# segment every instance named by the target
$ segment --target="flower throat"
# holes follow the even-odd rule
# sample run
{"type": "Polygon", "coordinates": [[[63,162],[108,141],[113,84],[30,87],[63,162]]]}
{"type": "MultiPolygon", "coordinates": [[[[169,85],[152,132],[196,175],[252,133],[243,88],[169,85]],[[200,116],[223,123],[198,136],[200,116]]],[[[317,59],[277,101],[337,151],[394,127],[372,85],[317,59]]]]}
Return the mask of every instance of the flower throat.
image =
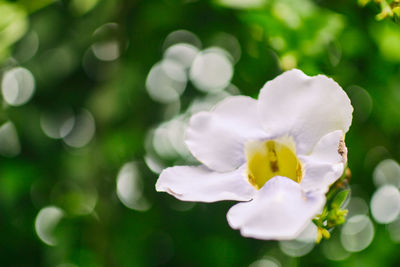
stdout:
{"type": "Polygon", "coordinates": [[[249,183],[257,189],[260,189],[267,181],[276,176],[281,176],[289,178],[298,183],[300,183],[302,176],[302,171],[301,164],[294,151],[295,151],[294,145],[292,140],[286,140],[283,140],[254,141],[247,143],[245,149],[248,166],[247,167],[247,174],[249,183]]]}

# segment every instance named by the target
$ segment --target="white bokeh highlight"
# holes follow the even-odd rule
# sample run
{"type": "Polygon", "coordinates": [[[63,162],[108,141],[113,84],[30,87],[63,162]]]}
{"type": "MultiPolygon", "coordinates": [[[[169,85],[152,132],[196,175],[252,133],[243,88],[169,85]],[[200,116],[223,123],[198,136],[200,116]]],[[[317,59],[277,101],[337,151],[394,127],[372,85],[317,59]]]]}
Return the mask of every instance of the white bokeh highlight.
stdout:
{"type": "Polygon", "coordinates": [[[75,124],[75,117],[73,111],[69,109],[58,112],[47,112],[42,114],[40,118],[40,123],[42,131],[49,137],[54,139],[58,139],[63,138],[69,134],[72,130],[75,124]]]}
{"type": "Polygon", "coordinates": [[[371,200],[371,212],[374,219],[379,223],[386,224],[394,221],[398,216],[400,212],[400,195],[399,191],[395,186],[391,185],[386,185],[379,188],[374,194],[371,200]]]}
{"type": "Polygon", "coordinates": [[[175,44],[182,43],[190,44],[200,49],[202,45],[200,39],[193,33],[187,30],[182,29],[171,32],[166,38],[163,44],[163,50],[165,50],[169,47],[175,44]]]}
{"type": "Polygon", "coordinates": [[[371,243],[374,237],[374,228],[369,216],[359,214],[349,218],[342,228],[341,235],[341,241],[342,245],[347,251],[352,252],[358,252],[363,250],[367,248],[371,243]]]}
{"type": "Polygon", "coordinates": [[[315,245],[315,241],[317,237],[317,229],[316,225],[311,221],[306,228],[301,232],[297,238],[293,240],[283,241],[279,241],[279,246],[282,252],[289,256],[294,257],[300,257],[305,255],[312,251],[315,245]]]}
{"type": "Polygon", "coordinates": [[[187,120],[182,116],[176,117],[169,121],[162,124],[154,130],[152,137],[152,143],[154,151],[162,158],[167,159],[172,159],[178,157],[184,157],[190,160],[192,157],[184,142],[184,138],[185,130],[187,126],[187,120]]]}
{"type": "Polygon", "coordinates": [[[189,68],[192,64],[192,63],[196,56],[199,52],[199,49],[193,45],[185,43],[180,43],[172,46],[167,49],[164,53],[164,57],[168,59],[173,60],[180,63],[180,64],[186,68],[189,68]]]}
{"type": "Polygon", "coordinates": [[[226,51],[220,48],[210,48],[203,51],[197,55],[193,62],[192,66],[190,70],[190,78],[193,83],[196,87],[198,89],[205,92],[216,92],[222,90],[229,85],[233,75],[233,65],[226,51]]]}
{"type": "Polygon", "coordinates": [[[338,233],[337,234],[338,229],[334,230],[333,234],[329,240],[325,240],[321,245],[322,245],[322,251],[325,257],[330,260],[335,261],[342,261],[348,258],[351,254],[351,253],[344,249],[340,241],[340,239],[338,233]]]}
{"type": "Polygon", "coordinates": [[[144,196],[143,191],[143,185],[141,177],[136,165],[133,161],[128,163],[124,164],[118,174],[117,178],[116,189],[117,195],[120,201],[127,207],[134,210],[141,211],[145,211],[150,209],[150,204],[144,196]]]}
{"type": "Polygon", "coordinates": [[[391,184],[395,186],[400,187],[400,166],[395,160],[391,159],[386,159],[382,161],[375,167],[373,174],[373,180],[375,184],[377,187],[388,184],[391,184]]]}
{"type": "Polygon", "coordinates": [[[92,49],[95,56],[99,59],[103,61],[112,61],[117,59],[120,55],[120,46],[117,40],[108,40],[110,41],[106,41],[98,42],[92,45],[92,49]]]}
{"type": "Polygon", "coordinates": [[[17,156],[20,152],[21,151],[21,147],[16,128],[12,122],[9,121],[0,126],[0,155],[7,157],[13,157],[17,156]]]}
{"type": "Polygon", "coordinates": [[[160,62],[156,63],[151,69],[147,77],[146,82],[146,88],[148,93],[153,100],[162,103],[169,103],[174,102],[179,99],[180,95],[184,92],[187,82],[187,77],[185,67],[178,62],[174,60],[169,59],[165,59],[160,62]]]}
{"type": "Polygon", "coordinates": [[[24,68],[20,67],[16,67],[6,72],[3,77],[1,87],[4,100],[11,106],[18,106],[22,105],[26,103],[30,100],[34,93],[35,87],[35,80],[31,72],[24,68]]]}
{"type": "Polygon", "coordinates": [[[348,205],[347,206],[348,211],[347,218],[349,218],[355,215],[361,214],[368,215],[369,211],[369,208],[367,203],[363,198],[357,197],[351,197],[348,205]]]}
{"type": "Polygon", "coordinates": [[[121,53],[121,47],[119,42],[117,38],[118,30],[119,32],[119,27],[117,23],[106,23],[95,30],[93,34],[94,39],[100,39],[91,46],[92,50],[95,57],[102,61],[113,61],[119,58],[121,53]]]}
{"type": "Polygon", "coordinates": [[[396,243],[400,243],[400,219],[398,216],[398,218],[386,226],[388,232],[389,232],[391,240],[396,243]]]}
{"type": "Polygon", "coordinates": [[[282,252],[287,255],[293,257],[300,257],[305,255],[311,252],[314,247],[315,244],[312,242],[305,242],[297,240],[291,240],[289,241],[281,241],[279,242],[279,246],[282,252]]]}
{"type": "MultiPolygon", "coordinates": [[[[81,112],[74,118],[69,119],[74,121],[73,128],[69,132],[62,140],[69,146],[75,148],[79,148],[83,147],[89,143],[92,139],[95,133],[96,128],[94,119],[92,115],[89,111],[82,109],[81,112]]],[[[64,126],[68,126],[71,122],[67,120],[64,126]]],[[[61,128],[61,134],[65,133],[63,128],[61,128]]]]}
{"type": "Polygon", "coordinates": [[[278,262],[275,258],[269,257],[264,257],[264,258],[257,260],[250,264],[249,267],[280,267],[282,266],[279,261],[278,262]]]}
{"type": "Polygon", "coordinates": [[[63,210],[57,207],[53,206],[47,206],[49,207],[42,208],[39,212],[35,220],[35,230],[39,238],[46,244],[50,246],[54,246],[58,244],[57,239],[54,233],[56,227],[64,216],[63,210]]]}

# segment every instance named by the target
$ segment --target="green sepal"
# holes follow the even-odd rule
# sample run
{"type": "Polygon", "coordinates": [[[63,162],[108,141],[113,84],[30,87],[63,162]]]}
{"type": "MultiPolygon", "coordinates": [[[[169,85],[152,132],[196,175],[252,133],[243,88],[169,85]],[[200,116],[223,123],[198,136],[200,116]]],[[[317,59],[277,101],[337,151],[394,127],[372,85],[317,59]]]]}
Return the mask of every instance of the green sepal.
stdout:
{"type": "Polygon", "coordinates": [[[340,191],[336,196],[332,202],[331,204],[331,208],[334,209],[339,209],[343,204],[347,198],[350,192],[350,189],[345,189],[347,190],[340,191]]]}

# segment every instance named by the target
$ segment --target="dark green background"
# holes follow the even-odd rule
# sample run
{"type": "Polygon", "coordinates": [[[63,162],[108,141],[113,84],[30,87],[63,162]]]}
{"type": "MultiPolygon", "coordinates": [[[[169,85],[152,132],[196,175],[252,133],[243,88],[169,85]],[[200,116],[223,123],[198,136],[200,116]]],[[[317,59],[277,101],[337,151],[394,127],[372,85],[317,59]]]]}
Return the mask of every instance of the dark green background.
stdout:
{"type": "MultiPolygon", "coordinates": [[[[180,203],[168,194],[155,192],[154,185],[158,176],[150,171],[144,161],[146,136],[150,130],[164,121],[165,105],[153,101],[146,92],[145,81],[150,68],[163,57],[163,41],[169,33],[179,29],[186,29],[197,35],[205,47],[212,46],[214,37],[222,31],[236,37],[241,46],[241,58],[235,66],[232,83],[238,87],[242,94],[256,97],[262,85],[282,72],[282,59],[288,55],[297,60],[297,67],[309,75],[325,74],[335,79],[349,94],[355,109],[352,127],[345,138],[349,151],[349,165],[353,174],[354,193],[368,202],[376,189],[372,181],[372,173],[377,163],[384,158],[400,159],[400,26],[389,19],[378,21],[374,17],[380,10],[373,4],[361,8],[356,1],[267,0],[265,5],[256,9],[234,9],[220,4],[216,1],[150,0],[100,0],[95,7],[82,15],[73,8],[73,1],[4,1],[0,3],[19,4],[19,8],[25,12],[28,25],[26,35],[35,31],[39,40],[39,49],[28,61],[22,61],[19,56],[26,48],[26,36],[14,36],[16,40],[6,43],[2,27],[11,21],[1,22],[5,15],[0,13],[1,73],[14,66],[23,66],[32,72],[36,81],[36,92],[27,104],[13,108],[3,103],[0,113],[1,122],[12,121],[16,127],[21,145],[21,153],[13,158],[0,157],[0,266],[57,266],[63,263],[70,263],[79,266],[246,266],[265,256],[272,256],[281,262],[282,266],[395,266],[400,263],[399,245],[392,241],[384,226],[374,223],[376,232],[373,242],[367,249],[339,262],[329,261],[318,246],[309,254],[300,258],[290,258],[281,252],[277,243],[243,238],[227,224],[225,214],[233,202],[197,204],[185,213],[172,208],[180,203]],[[39,119],[42,112],[52,112],[67,106],[75,110],[88,109],[96,120],[96,135],[88,145],[80,149],[69,149],[62,141],[48,138],[41,129],[39,119]],[[116,196],[116,178],[121,167],[130,160],[137,163],[144,186],[144,193],[152,207],[147,211],[143,212],[127,209],[116,196]],[[117,22],[120,28],[113,38],[118,38],[123,52],[118,59],[110,62],[96,61],[91,67],[93,74],[88,75],[83,66],[84,55],[96,40],[92,32],[107,22],[117,22]],[[40,209],[49,205],[57,205],[65,211],[65,216],[55,230],[58,246],[47,246],[36,235],[34,221],[40,209]],[[71,182],[84,190],[97,191],[98,198],[94,211],[87,215],[75,215],[74,210],[85,197],[76,197],[73,190],[54,190],[61,184],[71,182]],[[61,47],[69,52],[64,59],[52,61],[48,54],[61,47]],[[382,152],[375,157],[367,158],[369,150],[382,145],[382,152]],[[360,97],[351,88],[357,84],[369,93],[360,97]],[[279,17],[279,1],[292,11],[279,17]],[[274,38],[281,38],[286,44],[279,50],[273,43],[274,38]],[[293,18],[299,22],[299,26],[292,28],[289,23],[293,18]]],[[[191,100],[205,96],[189,83],[181,99],[181,112],[185,111],[191,100]]],[[[161,159],[167,166],[183,160],[179,158],[161,159]]]]}

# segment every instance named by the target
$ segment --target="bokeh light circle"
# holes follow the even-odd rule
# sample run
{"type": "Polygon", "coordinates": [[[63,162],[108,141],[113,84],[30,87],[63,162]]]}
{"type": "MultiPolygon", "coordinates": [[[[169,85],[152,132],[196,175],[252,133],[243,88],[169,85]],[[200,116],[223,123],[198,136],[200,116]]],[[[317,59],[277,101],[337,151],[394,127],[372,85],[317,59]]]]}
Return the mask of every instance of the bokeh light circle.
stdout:
{"type": "Polygon", "coordinates": [[[106,61],[112,61],[118,59],[121,53],[121,46],[117,38],[119,29],[119,25],[116,23],[106,23],[95,30],[93,34],[93,38],[97,40],[91,47],[94,54],[99,60],[106,61]]]}
{"type": "Polygon", "coordinates": [[[231,79],[233,75],[233,66],[225,50],[218,48],[210,48],[203,51],[197,55],[193,62],[190,72],[190,78],[193,83],[199,90],[207,92],[214,92],[222,90],[229,85],[231,79]]]}
{"type": "Polygon", "coordinates": [[[54,246],[57,245],[57,239],[54,233],[56,227],[60,221],[64,216],[64,211],[57,207],[53,206],[49,206],[40,210],[35,220],[35,229],[38,236],[44,243],[50,246],[54,246]]]}
{"type": "Polygon", "coordinates": [[[196,56],[199,51],[200,50],[196,47],[190,44],[183,43],[179,43],[174,45],[170,47],[165,51],[164,56],[165,58],[173,60],[180,63],[180,64],[186,68],[189,68],[192,64],[192,63],[196,56]]]}
{"type": "Polygon", "coordinates": [[[9,121],[0,126],[0,155],[7,157],[13,157],[17,156],[20,152],[21,151],[21,147],[19,139],[17,133],[17,131],[14,125],[11,121],[9,121]]]}
{"type": "Polygon", "coordinates": [[[120,201],[127,207],[134,210],[141,211],[147,211],[150,207],[150,203],[146,199],[143,194],[143,185],[138,168],[134,162],[131,162],[124,164],[118,174],[117,178],[116,189],[117,195],[120,201]]]}
{"type": "Polygon", "coordinates": [[[151,69],[147,77],[146,82],[146,88],[148,93],[153,100],[162,103],[168,103],[175,102],[183,92],[185,90],[187,81],[187,77],[184,66],[182,66],[179,62],[169,59],[165,59],[160,62],[154,65],[151,69]]]}
{"type": "Polygon", "coordinates": [[[200,49],[202,45],[200,39],[193,33],[187,30],[182,29],[171,32],[166,38],[163,44],[163,50],[165,50],[169,47],[175,44],[180,43],[185,43],[190,44],[200,49]]]}
{"type": "Polygon", "coordinates": [[[305,255],[312,251],[314,247],[315,243],[313,242],[307,242],[296,240],[291,240],[287,241],[281,241],[279,242],[279,246],[283,253],[284,253],[289,256],[294,257],[300,257],[305,255]]]}
{"type": "Polygon", "coordinates": [[[337,234],[338,229],[333,231],[330,239],[326,240],[321,244],[322,246],[322,251],[325,257],[330,260],[335,261],[340,261],[344,260],[349,257],[351,253],[344,249],[340,241],[340,239],[338,233],[337,234]]]}
{"type": "Polygon", "coordinates": [[[375,167],[373,174],[373,180],[376,186],[381,186],[387,184],[391,184],[395,186],[400,187],[400,166],[395,160],[391,159],[386,159],[382,161],[375,167]]]}
{"type": "Polygon", "coordinates": [[[374,228],[372,223],[369,217],[365,215],[355,215],[347,220],[347,221],[343,227],[341,233],[341,242],[343,246],[347,251],[352,252],[358,252],[363,250],[369,246],[373,239],[374,235],[374,228]]]}
{"type": "MultiPolygon", "coordinates": [[[[73,128],[69,132],[66,136],[64,133],[65,129],[61,128],[61,135],[65,135],[63,141],[69,146],[75,148],[80,148],[88,144],[92,139],[95,133],[96,128],[94,119],[92,115],[88,110],[82,109],[80,113],[74,118],[69,118],[74,120],[73,128]]],[[[68,126],[72,123],[67,121],[65,122],[64,127],[68,126]]]]}
{"type": "Polygon", "coordinates": [[[4,100],[11,106],[19,106],[24,104],[30,100],[33,95],[35,88],[35,80],[31,72],[26,69],[21,67],[17,67],[10,70],[5,73],[2,82],[2,92],[4,100]]]}
{"type": "Polygon", "coordinates": [[[279,267],[283,266],[274,258],[270,257],[266,257],[255,261],[248,266],[250,267],[279,267]]]}
{"type": "Polygon", "coordinates": [[[400,212],[400,195],[399,191],[395,186],[391,185],[386,185],[379,188],[374,194],[371,200],[371,211],[372,215],[377,222],[385,224],[392,222],[397,218],[400,212]]]}

